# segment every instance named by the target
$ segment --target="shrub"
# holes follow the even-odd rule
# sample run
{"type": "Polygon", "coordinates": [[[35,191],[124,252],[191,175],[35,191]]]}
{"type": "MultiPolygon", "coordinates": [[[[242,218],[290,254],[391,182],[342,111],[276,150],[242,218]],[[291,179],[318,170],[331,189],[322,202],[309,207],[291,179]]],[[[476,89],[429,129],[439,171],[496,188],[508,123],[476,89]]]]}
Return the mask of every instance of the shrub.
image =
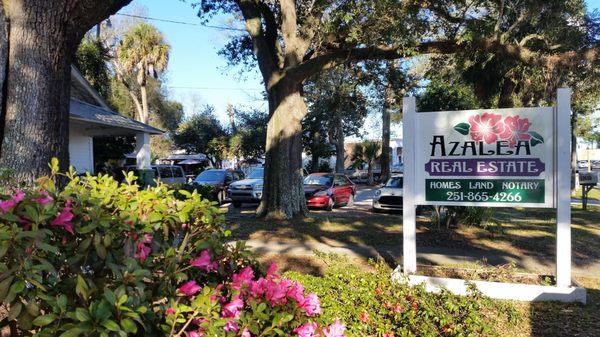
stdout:
{"type": "Polygon", "coordinates": [[[295,334],[309,337],[314,329],[329,337],[343,337],[343,326],[338,322],[330,326],[324,325],[320,319],[319,299],[313,294],[305,294],[301,284],[279,277],[274,266],[264,274],[242,243],[228,243],[230,236],[214,203],[201,198],[197,191],[178,190],[180,200],[174,196],[175,191],[161,184],[143,189],[133,183],[136,179],[131,172],[122,185],[106,175],[78,177],[73,172],[63,175],[57,173],[58,164],[54,160],[52,176],[39,178],[33,186],[0,195],[0,298],[12,335],[33,333],[37,336],[178,336],[197,337],[206,334],[213,336],[279,336],[295,334]],[[64,177],[68,181],[62,190],[57,189],[54,182],[64,177]]]}
{"type": "MultiPolygon", "coordinates": [[[[167,311],[167,324],[163,325],[163,330],[171,336],[179,336],[185,334],[192,337],[205,336],[287,336],[296,335],[303,337],[323,336],[328,337],[343,337],[345,328],[337,319],[330,325],[325,325],[319,316],[321,311],[319,298],[313,293],[306,294],[301,283],[282,278],[276,271],[276,265],[272,264],[264,276],[255,275],[255,270],[248,266],[233,274],[231,279],[214,286],[200,286],[194,281],[187,282],[178,289],[180,297],[170,302],[167,311]]],[[[211,271],[213,262],[207,252],[201,260],[191,263],[211,271]]]]}
{"type": "Polygon", "coordinates": [[[436,294],[426,292],[423,286],[412,287],[402,284],[394,283],[390,277],[392,270],[382,263],[374,264],[376,272],[366,272],[337,258],[328,263],[329,267],[323,277],[314,276],[291,272],[284,274],[291,279],[301,282],[307,290],[316,293],[321,300],[324,321],[329,321],[337,317],[347,325],[347,336],[458,336],[484,336],[497,335],[490,323],[498,318],[496,313],[494,317],[487,317],[493,309],[509,315],[515,310],[503,304],[497,304],[473,291],[466,297],[452,295],[446,291],[436,294]]]}
{"type": "Polygon", "coordinates": [[[175,184],[170,187],[175,191],[174,196],[178,199],[183,200],[187,199],[187,195],[195,191],[202,197],[209,200],[216,201],[216,199],[213,192],[214,188],[213,186],[206,184],[199,184],[192,182],[193,183],[179,184],[175,184]],[[187,191],[188,193],[180,192],[181,191],[187,191]]]}
{"type": "Polygon", "coordinates": [[[135,178],[131,173],[126,179],[127,183],[120,184],[106,175],[78,177],[72,172],[65,175],[68,181],[62,190],[58,190],[54,183],[61,175],[57,173],[57,163],[53,162],[53,176],[39,178],[33,186],[24,190],[16,190],[0,196],[0,295],[13,335],[21,331],[33,330],[40,336],[89,336],[164,335],[159,326],[164,322],[166,306],[170,298],[177,298],[177,287],[183,282],[192,278],[205,284],[220,283],[241,266],[255,264],[242,244],[232,245],[224,244],[230,235],[217,208],[196,193],[180,192],[187,197],[179,201],[173,196],[174,192],[163,185],[141,190],[134,182],[135,178]],[[207,250],[220,258],[214,273],[205,273],[188,267],[188,261],[207,250]]]}

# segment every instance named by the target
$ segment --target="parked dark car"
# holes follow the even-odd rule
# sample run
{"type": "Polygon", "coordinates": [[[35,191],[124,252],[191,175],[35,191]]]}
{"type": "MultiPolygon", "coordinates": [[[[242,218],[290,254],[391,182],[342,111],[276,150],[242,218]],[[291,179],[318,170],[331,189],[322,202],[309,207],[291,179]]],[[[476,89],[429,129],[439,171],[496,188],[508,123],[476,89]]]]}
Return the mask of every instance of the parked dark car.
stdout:
{"type": "Polygon", "coordinates": [[[334,206],[343,205],[353,206],[356,193],[356,188],[354,184],[346,175],[330,173],[314,173],[307,176],[304,180],[304,190],[308,208],[322,208],[328,210],[332,210],[334,206]]]}
{"type": "Polygon", "coordinates": [[[244,175],[242,171],[227,169],[208,169],[199,174],[194,180],[193,183],[201,185],[209,185],[213,187],[211,197],[218,201],[219,205],[223,204],[224,202],[228,200],[227,195],[227,188],[232,182],[244,179],[244,175]]]}

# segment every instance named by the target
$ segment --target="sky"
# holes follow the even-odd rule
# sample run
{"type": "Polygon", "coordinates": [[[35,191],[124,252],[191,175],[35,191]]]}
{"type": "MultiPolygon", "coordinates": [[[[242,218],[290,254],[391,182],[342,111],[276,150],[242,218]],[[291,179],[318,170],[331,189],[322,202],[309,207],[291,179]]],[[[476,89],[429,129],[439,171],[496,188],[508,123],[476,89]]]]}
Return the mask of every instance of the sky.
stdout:
{"type": "MultiPolygon", "coordinates": [[[[228,37],[232,32],[208,28],[200,25],[200,21],[191,5],[189,0],[134,0],[130,5],[122,9],[119,13],[141,14],[151,18],[189,23],[182,24],[152,20],[148,20],[153,24],[165,35],[166,39],[171,46],[171,51],[168,72],[166,73],[167,85],[172,98],[181,102],[187,115],[191,114],[201,106],[207,104],[214,106],[218,117],[224,124],[228,120],[225,111],[228,105],[253,107],[267,111],[267,103],[262,97],[263,87],[258,70],[245,71],[243,77],[239,75],[240,69],[227,67],[226,59],[222,56],[218,55],[218,51],[228,42],[228,37]]],[[[228,17],[217,17],[209,23],[213,25],[226,26],[228,17]]],[[[596,9],[600,10],[600,0],[587,0],[588,8],[592,10],[596,9]]],[[[376,128],[377,124],[367,123],[366,127],[371,129],[376,128]]]]}
{"type": "MultiPolygon", "coordinates": [[[[207,104],[213,105],[220,120],[224,123],[227,118],[225,113],[227,105],[256,107],[266,110],[267,106],[262,95],[263,86],[257,71],[245,72],[243,79],[239,74],[239,69],[228,68],[225,58],[218,55],[218,51],[229,41],[228,36],[231,32],[203,27],[189,1],[185,2],[178,0],[134,0],[131,4],[122,9],[119,13],[142,15],[153,18],[185,22],[199,25],[197,26],[150,20],[148,21],[154,25],[163,33],[171,47],[170,59],[166,77],[171,97],[184,104],[185,112],[189,114],[202,105],[207,104]]],[[[211,24],[222,26],[227,25],[227,18],[222,17],[213,19],[211,24]]]]}

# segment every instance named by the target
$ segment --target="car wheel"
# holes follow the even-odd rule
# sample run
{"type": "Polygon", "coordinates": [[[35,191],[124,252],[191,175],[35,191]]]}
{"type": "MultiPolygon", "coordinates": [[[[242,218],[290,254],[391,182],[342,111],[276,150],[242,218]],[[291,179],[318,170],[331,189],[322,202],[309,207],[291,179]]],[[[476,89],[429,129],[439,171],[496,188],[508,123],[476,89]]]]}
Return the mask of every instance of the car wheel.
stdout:
{"type": "Polygon", "coordinates": [[[242,202],[237,201],[233,201],[232,203],[234,208],[240,208],[242,206],[242,202]]]}
{"type": "Polygon", "coordinates": [[[354,206],[354,196],[352,193],[349,197],[348,202],[347,200],[346,206],[350,206],[350,207],[354,206]]]}
{"type": "Polygon", "coordinates": [[[377,208],[373,207],[372,206],[371,211],[374,213],[381,213],[381,210],[377,208]]]}
{"type": "Polygon", "coordinates": [[[334,202],[333,198],[331,196],[328,201],[328,203],[326,207],[327,212],[328,211],[332,211],[335,203],[334,202]]]}

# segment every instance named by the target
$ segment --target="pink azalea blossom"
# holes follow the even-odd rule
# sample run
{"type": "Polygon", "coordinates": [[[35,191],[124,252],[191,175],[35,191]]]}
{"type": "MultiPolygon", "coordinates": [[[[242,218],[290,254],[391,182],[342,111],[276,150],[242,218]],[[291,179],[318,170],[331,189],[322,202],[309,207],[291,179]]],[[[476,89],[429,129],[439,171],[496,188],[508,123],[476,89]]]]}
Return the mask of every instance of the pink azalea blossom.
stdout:
{"type": "Polygon", "coordinates": [[[232,288],[238,290],[245,286],[250,285],[251,282],[254,277],[254,272],[250,266],[247,266],[237,273],[232,275],[232,288]]]}
{"type": "Polygon", "coordinates": [[[138,242],[136,246],[137,248],[137,255],[142,263],[144,262],[151,252],[151,248],[147,246],[143,243],[142,242],[138,242]]]}
{"type": "Polygon", "coordinates": [[[251,335],[248,329],[245,327],[242,332],[241,337],[251,337],[251,335]]]}
{"type": "Polygon", "coordinates": [[[233,320],[229,320],[225,325],[223,328],[224,330],[228,332],[230,331],[237,332],[238,330],[237,322],[236,324],[233,320]]]}
{"type": "Polygon", "coordinates": [[[71,221],[73,219],[74,215],[71,211],[72,210],[71,206],[71,202],[69,199],[66,203],[65,207],[63,209],[51,223],[52,225],[62,227],[67,231],[72,234],[74,234],[74,233],[71,221]]]}
{"type": "Polygon", "coordinates": [[[468,120],[470,125],[470,132],[471,138],[475,141],[481,141],[483,140],[486,144],[490,144],[494,142],[498,139],[498,135],[504,130],[504,126],[501,122],[501,115],[497,114],[488,113],[484,113],[481,115],[474,115],[470,116],[468,120]]]}
{"type": "Polygon", "coordinates": [[[3,214],[6,213],[15,206],[15,202],[11,199],[3,201],[0,202],[0,209],[1,209],[3,214]]]}
{"type": "Polygon", "coordinates": [[[11,209],[13,208],[24,199],[25,194],[22,190],[18,190],[11,198],[11,199],[3,201],[0,201],[0,208],[2,211],[2,213],[6,213],[11,209]]]}
{"type": "Polygon", "coordinates": [[[235,299],[223,306],[222,317],[226,317],[231,318],[236,317],[236,319],[239,315],[239,311],[243,308],[244,304],[243,300],[238,297],[235,299]]]}
{"type": "Polygon", "coordinates": [[[527,133],[531,124],[527,118],[523,119],[518,116],[510,116],[505,118],[504,123],[505,127],[502,133],[500,133],[499,137],[504,140],[509,140],[509,147],[515,147],[518,141],[527,141],[531,139],[531,135],[527,133]]]}
{"type": "Polygon", "coordinates": [[[190,265],[198,268],[203,269],[208,272],[212,271],[217,269],[218,265],[217,261],[212,261],[210,252],[207,248],[200,253],[200,256],[190,261],[190,265]]]}
{"type": "Polygon", "coordinates": [[[166,309],[166,314],[170,314],[169,315],[174,313],[174,309],[171,307],[170,307],[166,309]]]}
{"type": "Polygon", "coordinates": [[[299,304],[300,308],[304,310],[309,317],[312,316],[316,315],[321,313],[320,301],[317,295],[313,293],[312,293],[307,296],[306,297],[303,302],[299,304]]]}
{"type": "Polygon", "coordinates": [[[363,312],[359,317],[359,320],[362,322],[367,323],[370,319],[370,317],[368,313],[367,312],[363,312]]]}
{"type": "Polygon", "coordinates": [[[285,304],[286,302],[286,295],[288,290],[288,286],[284,283],[278,283],[271,279],[268,279],[266,285],[267,283],[266,292],[266,299],[272,304],[270,305],[285,304]]]}
{"type": "Polygon", "coordinates": [[[288,289],[287,296],[288,298],[293,299],[298,303],[302,303],[304,300],[304,289],[301,283],[297,282],[294,282],[290,288],[288,289]]]}
{"type": "Polygon", "coordinates": [[[345,332],[346,327],[345,325],[340,323],[338,318],[337,320],[337,317],[333,324],[323,330],[325,337],[345,337],[344,330],[345,332]]]}
{"type": "Polygon", "coordinates": [[[50,196],[46,190],[41,190],[40,193],[43,196],[33,199],[33,200],[38,203],[45,206],[46,205],[51,203],[54,199],[50,196]]]}
{"type": "Polygon", "coordinates": [[[394,337],[394,334],[391,332],[386,332],[388,333],[384,333],[382,337],[394,337]]]}
{"type": "Polygon", "coordinates": [[[317,326],[317,324],[312,322],[308,322],[294,329],[294,332],[300,337],[313,337],[317,336],[316,332],[317,326]]]}
{"type": "Polygon", "coordinates": [[[17,204],[24,200],[25,194],[22,190],[18,190],[14,196],[12,197],[13,201],[17,204]]]}
{"type": "Polygon", "coordinates": [[[148,244],[152,243],[153,237],[153,235],[151,234],[144,234],[143,238],[143,242],[146,244],[148,244]]]}
{"type": "Polygon", "coordinates": [[[201,337],[205,336],[204,332],[199,330],[197,331],[191,331],[186,333],[187,337],[201,337]]]}
{"type": "Polygon", "coordinates": [[[277,272],[278,267],[276,263],[274,262],[272,262],[268,268],[266,275],[268,280],[269,279],[271,278],[275,279],[279,278],[279,274],[277,272]]]}
{"type": "Polygon", "coordinates": [[[262,297],[266,291],[267,287],[267,282],[264,278],[260,277],[257,281],[252,282],[250,285],[250,292],[252,296],[252,297],[257,298],[262,297]]]}
{"type": "Polygon", "coordinates": [[[183,294],[187,296],[192,296],[196,294],[201,288],[196,282],[192,280],[187,282],[178,288],[178,291],[183,294]]]}

